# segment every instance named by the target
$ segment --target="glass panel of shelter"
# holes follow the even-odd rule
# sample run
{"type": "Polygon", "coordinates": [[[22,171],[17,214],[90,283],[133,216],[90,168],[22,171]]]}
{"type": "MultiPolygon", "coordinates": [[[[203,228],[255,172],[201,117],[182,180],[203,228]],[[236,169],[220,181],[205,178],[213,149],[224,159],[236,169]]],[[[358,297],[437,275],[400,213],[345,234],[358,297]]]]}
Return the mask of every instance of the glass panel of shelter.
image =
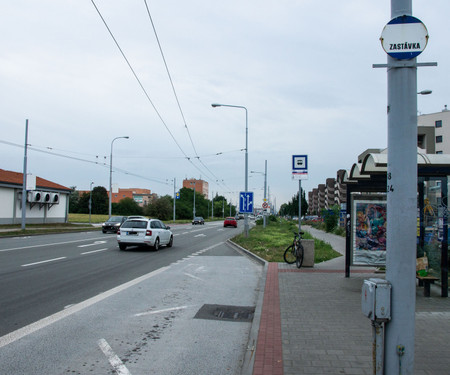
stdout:
{"type": "Polygon", "coordinates": [[[448,219],[447,221],[448,210],[442,198],[442,191],[447,189],[442,189],[442,180],[435,178],[426,178],[424,181],[423,209],[419,203],[418,223],[422,228],[418,227],[417,252],[417,257],[423,257],[425,254],[428,259],[428,271],[430,275],[440,278],[441,274],[441,251],[444,229],[444,222],[448,227],[448,219]],[[422,216],[420,211],[422,209],[422,216]]]}

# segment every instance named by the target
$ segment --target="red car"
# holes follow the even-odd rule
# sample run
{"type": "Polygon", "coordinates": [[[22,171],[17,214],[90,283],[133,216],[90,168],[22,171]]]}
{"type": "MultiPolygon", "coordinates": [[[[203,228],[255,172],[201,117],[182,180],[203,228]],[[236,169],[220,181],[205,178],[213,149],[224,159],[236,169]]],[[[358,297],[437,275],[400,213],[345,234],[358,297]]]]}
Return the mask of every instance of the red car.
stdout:
{"type": "Polygon", "coordinates": [[[234,217],[227,217],[224,222],[224,227],[231,226],[235,227],[236,229],[237,227],[237,222],[234,217]]]}

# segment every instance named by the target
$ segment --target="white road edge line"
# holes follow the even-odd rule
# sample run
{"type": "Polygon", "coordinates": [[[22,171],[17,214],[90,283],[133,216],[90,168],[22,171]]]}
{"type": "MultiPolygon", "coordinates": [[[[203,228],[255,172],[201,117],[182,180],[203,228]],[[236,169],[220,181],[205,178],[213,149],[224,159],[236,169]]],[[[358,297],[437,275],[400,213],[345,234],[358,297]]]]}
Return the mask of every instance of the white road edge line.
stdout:
{"type": "Polygon", "coordinates": [[[22,267],[26,267],[40,264],[52,262],[64,259],[66,259],[66,257],[60,257],[58,258],[57,258],[41,261],[33,263],[22,265],[20,266],[22,267]]]}
{"type": "Polygon", "coordinates": [[[153,311],[149,311],[141,313],[136,314],[133,316],[138,317],[148,315],[156,314],[165,312],[174,311],[180,310],[188,308],[188,306],[181,306],[177,307],[158,310],[153,311]]]}
{"type": "Polygon", "coordinates": [[[80,255],[85,255],[94,253],[103,251],[110,250],[107,248],[103,248],[105,249],[100,249],[87,252],[80,253],[82,254],[80,255]]]}
{"type": "Polygon", "coordinates": [[[100,348],[105,355],[112,366],[118,375],[132,375],[120,359],[113,351],[109,344],[107,343],[105,339],[101,339],[97,342],[100,348]]]}
{"type": "Polygon", "coordinates": [[[1,348],[22,338],[69,316],[114,295],[163,272],[171,267],[167,266],[154,271],[130,281],[116,287],[84,301],[69,307],[61,311],[40,320],[27,326],[21,328],[15,331],[0,337],[0,348],[1,348]]]}

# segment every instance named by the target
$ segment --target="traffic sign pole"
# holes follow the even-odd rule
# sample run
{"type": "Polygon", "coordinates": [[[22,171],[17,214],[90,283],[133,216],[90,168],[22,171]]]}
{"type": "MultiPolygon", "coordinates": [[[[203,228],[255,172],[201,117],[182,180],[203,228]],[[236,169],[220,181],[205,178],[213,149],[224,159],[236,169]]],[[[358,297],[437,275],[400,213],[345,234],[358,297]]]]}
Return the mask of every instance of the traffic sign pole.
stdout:
{"type": "Polygon", "coordinates": [[[299,223],[298,228],[299,226],[299,236],[300,238],[301,226],[301,178],[299,181],[299,213],[298,217],[299,223]]]}

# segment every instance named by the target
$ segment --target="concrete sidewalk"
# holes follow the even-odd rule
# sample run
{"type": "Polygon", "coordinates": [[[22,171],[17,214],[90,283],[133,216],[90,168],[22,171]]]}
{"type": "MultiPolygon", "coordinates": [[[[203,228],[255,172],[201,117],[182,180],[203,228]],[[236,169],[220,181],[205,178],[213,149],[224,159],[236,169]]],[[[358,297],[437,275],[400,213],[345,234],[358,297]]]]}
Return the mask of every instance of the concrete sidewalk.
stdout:
{"type": "MultiPolygon", "coordinates": [[[[375,268],[352,268],[350,278],[345,278],[344,267],[344,256],[308,269],[304,268],[298,270],[295,266],[281,263],[266,263],[266,281],[257,308],[260,314],[254,321],[252,331],[257,337],[254,356],[244,365],[243,374],[264,375],[275,374],[373,374],[372,363],[372,329],[370,320],[361,313],[361,288],[364,280],[372,277],[383,278],[383,274],[374,274],[375,268]]],[[[438,288],[432,289],[430,298],[423,297],[423,289],[418,287],[416,303],[416,326],[415,375],[442,375],[450,373],[450,302],[448,298],[442,298],[438,288]]],[[[343,254],[345,250],[345,239],[337,236],[308,228],[304,228],[315,237],[330,243],[335,250],[343,254]]]]}

